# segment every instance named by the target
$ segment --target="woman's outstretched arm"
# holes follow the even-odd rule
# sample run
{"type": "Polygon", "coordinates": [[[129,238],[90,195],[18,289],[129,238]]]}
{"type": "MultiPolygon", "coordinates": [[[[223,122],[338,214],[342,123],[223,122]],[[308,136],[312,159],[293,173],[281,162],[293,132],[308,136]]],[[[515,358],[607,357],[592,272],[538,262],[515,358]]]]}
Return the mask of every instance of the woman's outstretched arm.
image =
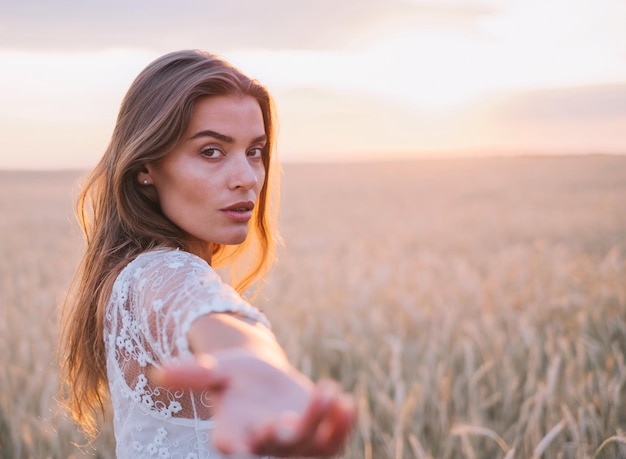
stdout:
{"type": "Polygon", "coordinates": [[[226,454],[241,453],[287,457],[292,456],[332,456],[342,448],[356,420],[355,405],[351,397],[343,393],[335,383],[325,381],[315,384],[291,365],[274,336],[267,328],[233,314],[213,313],[195,320],[188,333],[188,340],[196,361],[160,369],[155,375],[163,385],[193,389],[208,389],[213,392],[215,402],[214,415],[214,442],[217,449],[226,454]]]}

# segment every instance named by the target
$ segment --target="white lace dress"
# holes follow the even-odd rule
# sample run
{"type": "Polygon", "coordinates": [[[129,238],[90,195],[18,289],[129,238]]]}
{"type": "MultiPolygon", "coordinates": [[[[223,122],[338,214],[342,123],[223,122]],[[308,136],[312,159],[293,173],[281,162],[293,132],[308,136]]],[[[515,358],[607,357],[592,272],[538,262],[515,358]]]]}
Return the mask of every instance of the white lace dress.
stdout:
{"type": "Polygon", "coordinates": [[[223,283],[217,273],[202,259],[184,251],[169,249],[160,249],[141,254],[126,266],[115,281],[105,315],[105,341],[109,386],[113,408],[117,458],[164,458],[179,459],[222,458],[213,448],[210,437],[213,422],[209,419],[210,398],[207,393],[194,393],[190,391],[172,391],[153,385],[150,380],[148,369],[180,358],[191,357],[187,335],[193,321],[207,313],[228,311],[242,314],[269,327],[266,317],[258,310],[246,302],[229,286],[223,283]]]}

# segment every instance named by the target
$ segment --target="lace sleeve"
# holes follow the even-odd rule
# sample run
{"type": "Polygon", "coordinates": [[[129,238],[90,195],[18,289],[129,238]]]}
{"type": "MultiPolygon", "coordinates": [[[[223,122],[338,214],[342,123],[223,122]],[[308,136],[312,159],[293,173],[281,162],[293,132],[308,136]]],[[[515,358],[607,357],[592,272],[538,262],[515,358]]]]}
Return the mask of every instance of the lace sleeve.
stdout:
{"type": "Polygon", "coordinates": [[[193,321],[206,314],[217,312],[232,312],[241,314],[268,327],[269,323],[263,314],[244,300],[229,286],[222,282],[218,274],[202,259],[184,251],[163,251],[150,254],[151,260],[134,273],[135,294],[134,303],[141,335],[145,340],[144,346],[150,349],[156,360],[162,363],[177,358],[191,355],[187,335],[193,321]]]}

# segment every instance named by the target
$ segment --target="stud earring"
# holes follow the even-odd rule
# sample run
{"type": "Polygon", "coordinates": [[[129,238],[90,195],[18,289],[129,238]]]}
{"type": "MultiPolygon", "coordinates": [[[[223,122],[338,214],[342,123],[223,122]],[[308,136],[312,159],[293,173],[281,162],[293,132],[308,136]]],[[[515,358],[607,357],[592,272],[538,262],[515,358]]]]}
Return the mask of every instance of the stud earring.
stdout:
{"type": "Polygon", "coordinates": [[[146,179],[144,179],[143,182],[144,185],[148,185],[148,180],[146,179]]]}

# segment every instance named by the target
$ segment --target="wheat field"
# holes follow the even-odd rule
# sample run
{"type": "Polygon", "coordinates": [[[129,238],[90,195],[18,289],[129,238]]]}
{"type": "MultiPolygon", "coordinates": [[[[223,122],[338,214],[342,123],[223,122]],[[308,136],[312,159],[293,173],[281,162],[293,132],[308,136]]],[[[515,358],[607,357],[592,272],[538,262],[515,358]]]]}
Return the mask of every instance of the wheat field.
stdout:
{"type": "MultiPolygon", "coordinates": [[[[425,160],[361,164],[288,164],[283,166],[281,230],[286,245],[257,302],[273,322],[274,329],[295,365],[314,378],[333,377],[357,397],[360,414],[358,425],[343,458],[626,458],[626,157],[587,156],[425,160]]],[[[58,333],[58,307],[81,253],[82,239],[72,217],[79,172],[0,172],[0,357],[0,457],[5,458],[114,457],[114,443],[109,422],[104,421],[101,435],[89,446],[56,401],[58,373],[55,346],[58,333]]]]}

